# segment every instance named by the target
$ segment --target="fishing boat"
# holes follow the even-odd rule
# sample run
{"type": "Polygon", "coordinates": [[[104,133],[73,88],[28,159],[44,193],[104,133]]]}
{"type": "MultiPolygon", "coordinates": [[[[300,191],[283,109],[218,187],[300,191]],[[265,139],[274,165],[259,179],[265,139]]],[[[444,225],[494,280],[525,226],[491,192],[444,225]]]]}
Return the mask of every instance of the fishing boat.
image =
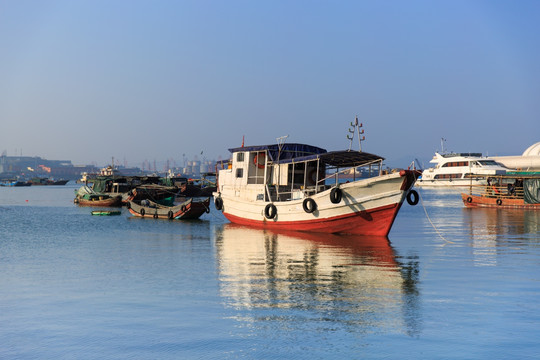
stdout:
{"type": "Polygon", "coordinates": [[[170,220],[175,219],[179,220],[190,219],[198,219],[201,215],[210,211],[210,198],[200,199],[190,198],[187,200],[174,206],[165,206],[150,200],[143,200],[139,203],[130,200],[127,205],[130,213],[135,216],[158,219],[168,219],[170,220]]]}
{"type": "Polygon", "coordinates": [[[461,194],[464,205],[469,208],[482,207],[508,209],[531,209],[540,210],[540,172],[508,171],[506,174],[497,176],[489,177],[485,186],[470,186],[469,192],[461,194]]]}
{"type": "Polygon", "coordinates": [[[131,201],[140,201],[146,199],[156,201],[170,198],[174,199],[179,187],[160,184],[160,177],[156,176],[98,176],[93,179],[91,186],[85,184],[75,191],[76,198],[88,194],[105,194],[111,196],[120,196],[124,205],[131,201]]]}
{"type": "Polygon", "coordinates": [[[240,147],[229,149],[232,156],[227,168],[218,171],[217,190],[214,194],[215,209],[221,210],[226,218],[234,223],[271,229],[365,235],[387,236],[404,200],[408,197],[412,203],[416,203],[418,194],[411,189],[420,173],[416,170],[403,170],[391,173],[385,173],[382,167],[384,158],[373,154],[354,150],[330,151],[311,145],[278,141],[278,144],[240,147]],[[378,168],[376,175],[369,178],[349,178],[345,181],[340,177],[344,173],[350,173],[350,169],[359,167],[378,168]]]}
{"type": "Polygon", "coordinates": [[[122,196],[112,196],[104,194],[91,193],[80,196],[77,196],[73,201],[80,206],[85,206],[106,207],[122,207],[122,196]]]}

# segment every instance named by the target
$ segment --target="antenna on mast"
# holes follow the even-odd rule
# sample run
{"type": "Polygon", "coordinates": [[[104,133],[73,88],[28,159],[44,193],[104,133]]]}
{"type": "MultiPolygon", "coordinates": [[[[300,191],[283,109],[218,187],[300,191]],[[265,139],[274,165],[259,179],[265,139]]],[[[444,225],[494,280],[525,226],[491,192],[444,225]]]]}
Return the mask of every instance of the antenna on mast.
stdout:
{"type": "Polygon", "coordinates": [[[348,130],[351,135],[347,135],[347,139],[351,140],[350,141],[349,151],[353,150],[352,149],[353,140],[356,132],[358,138],[359,148],[359,152],[362,152],[361,143],[361,142],[365,140],[365,136],[360,137],[361,134],[364,134],[364,129],[360,130],[363,126],[363,124],[358,122],[358,117],[356,114],[355,119],[355,123],[351,122],[350,124],[350,128],[348,130]]]}
{"type": "Polygon", "coordinates": [[[278,144],[279,151],[281,151],[282,147],[286,140],[289,136],[290,135],[286,135],[284,136],[283,136],[276,138],[276,140],[278,144]]]}

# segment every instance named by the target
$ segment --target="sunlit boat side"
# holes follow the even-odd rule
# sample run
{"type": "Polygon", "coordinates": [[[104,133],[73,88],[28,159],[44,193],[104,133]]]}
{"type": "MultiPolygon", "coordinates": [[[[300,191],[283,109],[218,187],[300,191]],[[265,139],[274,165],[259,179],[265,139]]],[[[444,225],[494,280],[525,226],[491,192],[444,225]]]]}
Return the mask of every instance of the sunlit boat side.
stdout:
{"type": "Polygon", "coordinates": [[[382,170],[383,157],[360,151],[336,151],[328,152],[324,149],[304,144],[291,143],[242,147],[229,149],[233,156],[227,169],[218,170],[218,190],[214,193],[216,209],[222,210],[225,217],[234,223],[272,229],[333,233],[387,236],[398,212],[420,173],[415,170],[403,170],[385,175],[382,170]],[[357,167],[367,167],[379,169],[374,177],[360,179],[349,179],[344,183],[340,177],[344,172],[357,167]]]}

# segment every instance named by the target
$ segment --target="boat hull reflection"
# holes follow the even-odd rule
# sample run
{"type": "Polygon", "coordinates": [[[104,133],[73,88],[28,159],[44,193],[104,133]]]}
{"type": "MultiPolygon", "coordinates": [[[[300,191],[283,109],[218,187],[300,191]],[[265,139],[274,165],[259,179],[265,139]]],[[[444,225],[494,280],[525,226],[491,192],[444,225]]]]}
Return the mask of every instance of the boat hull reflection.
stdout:
{"type": "Polygon", "coordinates": [[[233,224],[227,224],[216,230],[215,243],[219,264],[220,290],[228,305],[242,309],[302,309],[317,317],[332,314],[330,321],[364,326],[398,328],[408,333],[418,332],[418,316],[410,313],[417,313],[418,303],[418,258],[399,260],[386,237],[346,236],[297,232],[281,232],[265,231],[233,224]]]}
{"type": "Polygon", "coordinates": [[[513,235],[540,233],[540,212],[535,210],[507,209],[479,208],[473,209],[469,208],[465,208],[463,212],[464,216],[464,223],[470,228],[470,233],[473,237],[479,233],[492,235],[494,237],[501,237],[508,234],[513,235]]]}
{"type": "Polygon", "coordinates": [[[482,266],[492,266],[496,264],[501,253],[511,251],[517,246],[538,246],[538,240],[531,242],[530,234],[536,234],[540,233],[540,212],[531,210],[494,209],[492,208],[463,208],[463,222],[466,226],[472,242],[472,248],[475,264],[482,266]],[[508,246],[510,241],[513,246],[508,246]]]}

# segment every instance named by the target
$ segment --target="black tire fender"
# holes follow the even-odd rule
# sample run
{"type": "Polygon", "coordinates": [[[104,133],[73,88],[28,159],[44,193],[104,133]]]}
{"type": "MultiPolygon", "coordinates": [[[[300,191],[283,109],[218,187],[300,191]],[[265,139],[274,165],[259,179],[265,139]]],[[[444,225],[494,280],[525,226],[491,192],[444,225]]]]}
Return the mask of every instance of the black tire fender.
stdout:
{"type": "Polygon", "coordinates": [[[273,219],[277,214],[277,209],[275,205],[273,204],[267,204],[264,210],[264,214],[267,219],[273,219]]]}
{"type": "Polygon", "coordinates": [[[223,206],[223,201],[221,197],[217,197],[214,201],[215,207],[218,210],[222,210],[223,206]]]}
{"type": "Polygon", "coordinates": [[[413,189],[409,191],[406,198],[409,205],[413,206],[417,205],[419,201],[419,197],[418,193],[414,190],[413,189]]]}
{"type": "Polygon", "coordinates": [[[310,198],[305,198],[303,202],[303,208],[306,213],[311,213],[317,210],[317,205],[314,199],[310,198]]]}
{"type": "Polygon", "coordinates": [[[341,202],[342,198],[342,190],[339,188],[335,187],[331,190],[330,195],[330,201],[335,204],[337,204],[341,202]]]}

